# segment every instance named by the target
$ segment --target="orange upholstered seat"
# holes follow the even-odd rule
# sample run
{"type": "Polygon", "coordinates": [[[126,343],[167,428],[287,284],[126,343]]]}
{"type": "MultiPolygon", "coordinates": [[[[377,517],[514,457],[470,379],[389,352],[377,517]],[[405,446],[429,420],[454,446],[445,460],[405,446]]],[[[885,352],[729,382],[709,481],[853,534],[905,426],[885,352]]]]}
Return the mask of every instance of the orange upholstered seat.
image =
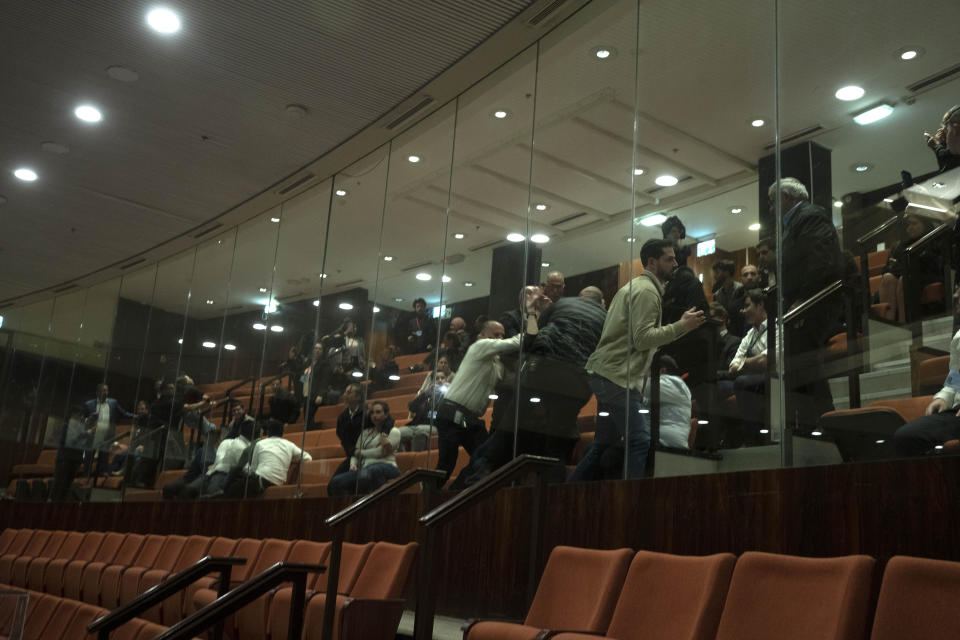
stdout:
{"type": "Polygon", "coordinates": [[[143,568],[152,566],[167,541],[165,537],[151,534],[146,536],[135,557],[132,561],[125,562],[118,558],[100,571],[98,583],[92,583],[85,580],[83,586],[82,601],[92,604],[99,604],[108,609],[116,608],[119,603],[121,578],[128,569],[135,568],[143,568]]]}
{"type": "MultiPolygon", "coordinates": [[[[10,566],[10,573],[2,582],[9,585],[21,587],[25,586],[28,569],[35,561],[44,565],[51,559],[55,557],[60,548],[69,536],[68,532],[62,531],[53,531],[40,551],[32,556],[25,555],[15,559],[10,566]]],[[[73,532],[69,532],[75,535],[83,535],[73,532]]]]}
{"type": "Polygon", "coordinates": [[[99,588],[100,575],[105,567],[114,560],[121,564],[129,564],[136,556],[145,538],[142,534],[124,534],[111,532],[106,534],[103,542],[91,561],[72,561],[68,563],[64,571],[62,581],[62,596],[76,600],[83,599],[84,584],[88,585],[88,591],[96,595],[99,588]]]}
{"type": "Polygon", "coordinates": [[[69,532],[53,556],[36,558],[30,563],[22,582],[17,582],[15,566],[15,584],[37,591],[45,591],[45,577],[49,567],[54,561],[65,562],[73,558],[84,542],[86,535],[96,535],[77,532],[69,532]]]}
{"type": "Polygon", "coordinates": [[[466,628],[464,637],[473,640],[504,638],[533,640],[543,629],[567,630],[595,634],[605,634],[634,553],[630,549],[598,550],[559,546],[553,549],[523,625],[489,621],[476,622],[466,628]]]}
{"type": "Polygon", "coordinates": [[[780,640],[859,640],[863,638],[867,625],[874,559],[862,555],[833,558],[806,558],[757,552],[749,552],[742,555],[736,564],[715,640],[767,640],[774,637],[780,640]]]}
{"type": "Polygon", "coordinates": [[[956,614],[960,606],[960,563],[903,556],[896,556],[889,561],[884,573],[875,615],[871,640],[944,640],[960,638],[960,617],[956,614]]]}

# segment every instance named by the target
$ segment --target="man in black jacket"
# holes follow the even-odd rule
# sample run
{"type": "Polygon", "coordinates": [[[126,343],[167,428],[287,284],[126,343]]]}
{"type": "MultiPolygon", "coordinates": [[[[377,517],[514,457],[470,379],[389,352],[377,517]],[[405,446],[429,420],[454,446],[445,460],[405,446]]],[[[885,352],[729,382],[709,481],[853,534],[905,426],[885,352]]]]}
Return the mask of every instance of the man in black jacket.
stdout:
{"type": "MultiPolygon", "coordinates": [[[[782,178],[779,182],[782,235],[779,252],[782,262],[783,281],[780,286],[784,310],[792,309],[844,275],[844,263],[837,233],[828,212],[811,202],[806,187],[796,178],[782,178]]],[[[802,320],[791,324],[785,331],[785,368],[788,391],[787,404],[788,424],[798,424],[801,432],[815,430],[821,414],[834,409],[831,392],[823,370],[823,348],[830,335],[836,332],[843,301],[839,296],[834,296],[813,307],[802,320]]],[[[767,190],[771,211],[776,212],[777,196],[777,182],[767,190]]]]}
{"type": "Polygon", "coordinates": [[[346,406],[343,412],[338,416],[336,426],[336,433],[345,452],[346,457],[334,472],[334,476],[349,471],[350,459],[354,454],[356,442],[365,425],[366,411],[363,402],[363,394],[361,384],[351,383],[346,388],[341,398],[346,406]]]}
{"type": "Polygon", "coordinates": [[[315,410],[325,402],[325,395],[329,392],[333,375],[333,367],[324,354],[324,345],[318,341],[314,346],[312,360],[305,374],[305,424],[308,431],[315,426],[315,410]]]}

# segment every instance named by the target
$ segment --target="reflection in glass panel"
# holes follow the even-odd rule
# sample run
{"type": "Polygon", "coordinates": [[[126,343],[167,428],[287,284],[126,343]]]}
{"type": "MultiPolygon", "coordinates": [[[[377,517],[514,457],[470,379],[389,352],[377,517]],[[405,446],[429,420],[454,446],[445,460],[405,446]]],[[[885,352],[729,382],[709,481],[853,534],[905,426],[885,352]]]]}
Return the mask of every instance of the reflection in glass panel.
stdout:
{"type": "MultiPolygon", "coordinates": [[[[366,404],[369,395],[368,368],[374,345],[385,346],[384,339],[391,314],[385,308],[376,313],[372,298],[377,282],[381,229],[388,172],[393,170],[388,147],[383,147],[336,175],[335,179],[324,265],[327,275],[319,302],[319,335],[331,373],[329,405],[320,407],[313,416],[314,426],[325,429],[338,424],[338,417],[342,416],[343,427],[338,434],[340,449],[336,449],[337,441],[331,442],[336,455],[346,456],[335,472],[334,477],[350,472],[350,459],[354,457],[358,439],[368,419],[366,404]]],[[[356,485],[346,482],[344,491],[331,487],[334,493],[352,492],[356,485]]],[[[390,245],[389,251],[394,252],[402,246],[398,243],[390,245]]]]}
{"type": "MultiPolygon", "coordinates": [[[[945,455],[956,445],[953,381],[948,376],[955,328],[954,269],[950,256],[955,252],[956,179],[960,171],[960,116],[957,112],[956,60],[959,52],[953,27],[960,12],[956,5],[926,1],[906,6],[887,1],[864,6],[848,3],[836,7],[830,19],[797,1],[780,1],[781,25],[800,25],[828,41],[842,36],[840,52],[808,51],[794,38],[784,40],[781,49],[781,133],[817,127],[817,134],[785,143],[761,162],[761,171],[779,160],[780,179],[770,198],[771,213],[761,218],[762,234],[775,239],[783,330],[783,373],[786,462],[797,466],[909,456],[945,455]],[[876,409],[877,404],[897,410],[896,416],[876,409]],[[833,293],[812,299],[821,290],[833,293]]],[[[761,184],[761,202],[776,176],[768,170],[766,184],[761,184]]]]}

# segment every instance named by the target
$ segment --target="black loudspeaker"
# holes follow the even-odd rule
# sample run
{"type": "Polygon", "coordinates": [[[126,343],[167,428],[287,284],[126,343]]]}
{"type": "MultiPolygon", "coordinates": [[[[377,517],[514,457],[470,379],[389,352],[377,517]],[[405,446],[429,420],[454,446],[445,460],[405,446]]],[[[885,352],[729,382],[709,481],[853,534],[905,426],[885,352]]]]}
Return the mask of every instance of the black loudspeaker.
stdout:
{"type": "Polygon", "coordinates": [[[520,292],[524,285],[539,284],[539,277],[541,269],[541,249],[534,243],[525,241],[494,248],[491,269],[488,318],[495,321],[503,313],[520,308],[520,292]]]}
{"type": "MultiPolygon", "coordinates": [[[[780,158],[781,168],[781,177],[792,177],[801,181],[807,188],[812,202],[822,207],[831,215],[834,198],[832,193],[831,150],[813,142],[805,142],[781,150],[780,158]]],[[[768,188],[776,181],[776,170],[775,153],[761,158],[758,162],[759,197],[758,201],[759,221],[761,225],[760,237],[774,236],[775,230],[774,213],[770,212],[768,202],[768,188]]]]}

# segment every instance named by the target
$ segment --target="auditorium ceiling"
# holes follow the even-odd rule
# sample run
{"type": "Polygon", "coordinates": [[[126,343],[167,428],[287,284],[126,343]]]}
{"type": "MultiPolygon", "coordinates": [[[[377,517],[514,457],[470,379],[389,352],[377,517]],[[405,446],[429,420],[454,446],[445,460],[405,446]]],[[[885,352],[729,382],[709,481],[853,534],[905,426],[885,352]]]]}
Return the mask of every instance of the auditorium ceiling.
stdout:
{"type": "Polygon", "coordinates": [[[453,302],[487,294],[492,252],[511,233],[549,235],[542,261],[571,275],[612,265],[630,257],[629,236],[642,241],[658,232],[637,222],[648,214],[681,215],[691,238],[715,237],[719,248],[732,251],[754,245],[759,205],[756,161],[771,152],[778,110],[781,136],[816,142],[832,150],[833,196],[891,185],[905,168],[919,174],[936,168],[921,133],[935,129],[945,108],[960,101],[956,73],[917,89],[910,86],[958,66],[960,47],[955,31],[960,5],[927,0],[914,3],[780,0],[780,52],[773,3],[701,0],[642,2],[639,24],[631,4],[594,1],[545,37],[471,87],[457,102],[432,104],[433,112],[401,133],[388,148],[362,150],[331,182],[321,170],[324,155],[403,102],[505,23],[531,3],[506,1],[475,3],[368,3],[350,14],[341,2],[204,4],[177,41],[152,38],[140,28],[145,3],[102,2],[93,10],[68,3],[4,3],[0,35],[8,97],[2,108],[0,240],[0,300],[54,285],[139,254],[236,206],[246,220],[238,234],[205,234],[201,252],[168,259],[157,280],[129,286],[122,294],[172,310],[183,309],[184,288],[191,288],[191,314],[209,316],[264,304],[264,289],[281,302],[363,287],[380,303],[405,307],[416,296],[453,302]],[[80,98],[104,104],[104,122],[95,128],[78,127],[70,112],[80,98]],[[868,127],[855,124],[851,115],[883,101],[894,106],[894,115],[868,127]],[[13,164],[32,159],[43,169],[41,179],[25,188],[9,174],[13,164]],[[295,185],[308,174],[313,176],[290,190],[282,207],[256,194],[279,185],[295,185]],[[138,71],[137,82],[114,81],[103,70],[118,64],[138,71]],[[863,98],[843,103],[832,94],[849,83],[865,87],[863,98]],[[38,148],[46,140],[68,145],[69,154],[50,154],[38,148]],[[895,54],[907,46],[922,47],[922,55],[906,63],[895,54]],[[653,180],[666,173],[679,178],[676,186],[660,187],[653,180]],[[298,120],[284,108],[289,104],[307,108],[298,120]],[[595,56],[598,47],[613,52],[605,60],[595,56]]]}

